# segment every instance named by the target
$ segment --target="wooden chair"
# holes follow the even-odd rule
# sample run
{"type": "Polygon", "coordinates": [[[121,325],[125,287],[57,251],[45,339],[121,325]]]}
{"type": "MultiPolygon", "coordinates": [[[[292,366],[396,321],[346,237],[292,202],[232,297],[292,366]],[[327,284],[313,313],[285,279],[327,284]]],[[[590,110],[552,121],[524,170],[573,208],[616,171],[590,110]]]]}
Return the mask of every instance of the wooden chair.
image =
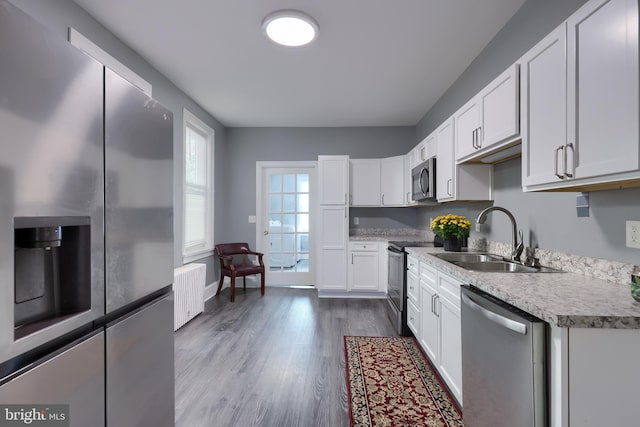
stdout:
{"type": "Polygon", "coordinates": [[[261,274],[261,295],[264,296],[265,292],[265,269],[263,261],[263,253],[252,251],[247,243],[242,242],[240,243],[227,243],[215,245],[215,250],[220,262],[220,282],[215,296],[219,295],[223,285],[224,277],[227,276],[231,278],[231,302],[234,302],[235,296],[235,281],[236,277],[243,277],[243,286],[246,291],[246,276],[250,275],[261,274]],[[249,255],[257,257],[258,265],[250,260],[249,255]]]}

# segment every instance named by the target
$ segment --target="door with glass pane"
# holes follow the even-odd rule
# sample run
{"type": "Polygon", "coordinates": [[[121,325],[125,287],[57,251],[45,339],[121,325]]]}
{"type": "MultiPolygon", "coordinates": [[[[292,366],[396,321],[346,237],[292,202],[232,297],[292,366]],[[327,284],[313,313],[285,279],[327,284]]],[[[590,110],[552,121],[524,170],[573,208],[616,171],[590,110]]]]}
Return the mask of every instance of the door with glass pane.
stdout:
{"type": "Polygon", "coordinates": [[[263,168],[263,211],[261,216],[263,229],[263,241],[261,246],[265,256],[265,261],[267,284],[272,285],[308,285],[313,284],[312,272],[314,268],[311,253],[311,220],[312,216],[311,201],[311,191],[314,172],[314,168],[263,168]]]}

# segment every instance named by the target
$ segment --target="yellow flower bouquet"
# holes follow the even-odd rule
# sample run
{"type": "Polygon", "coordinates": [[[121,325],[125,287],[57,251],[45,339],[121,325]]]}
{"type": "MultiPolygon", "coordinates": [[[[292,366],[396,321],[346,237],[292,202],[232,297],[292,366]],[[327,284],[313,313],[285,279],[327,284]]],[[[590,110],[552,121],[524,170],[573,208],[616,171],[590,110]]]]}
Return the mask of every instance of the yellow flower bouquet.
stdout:
{"type": "Polygon", "coordinates": [[[451,214],[439,216],[432,220],[429,228],[438,236],[443,238],[454,237],[461,239],[469,236],[471,226],[471,222],[464,216],[451,214]]]}

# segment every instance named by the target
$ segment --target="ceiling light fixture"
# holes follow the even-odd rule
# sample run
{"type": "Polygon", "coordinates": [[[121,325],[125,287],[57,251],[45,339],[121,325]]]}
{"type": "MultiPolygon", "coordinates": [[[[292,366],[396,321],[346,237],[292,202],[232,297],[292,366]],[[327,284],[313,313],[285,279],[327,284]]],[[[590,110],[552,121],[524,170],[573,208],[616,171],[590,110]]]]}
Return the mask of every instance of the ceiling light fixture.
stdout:
{"type": "Polygon", "coordinates": [[[294,10],[280,10],[267,15],[262,22],[262,27],[268,38],[278,44],[290,47],[299,47],[307,45],[316,39],[319,29],[317,22],[310,16],[300,11],[294,10]]]}

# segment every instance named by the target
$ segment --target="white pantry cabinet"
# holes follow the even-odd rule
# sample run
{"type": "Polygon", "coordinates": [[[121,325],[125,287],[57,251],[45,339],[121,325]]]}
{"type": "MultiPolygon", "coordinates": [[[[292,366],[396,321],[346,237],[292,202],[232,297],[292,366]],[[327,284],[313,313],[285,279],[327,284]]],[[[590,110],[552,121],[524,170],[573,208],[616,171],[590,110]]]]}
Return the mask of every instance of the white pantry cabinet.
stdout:
{"type": "Polygon", "coordinates": [[[523,187],[526,191],[566,189],[570,191],[640,185],[640,131],[638,81],[638,2],[634,0],[590,0],[557,29],[521,58],[523,94],[521,101],[523,140],[523,187]]]}
{"type": "Polygon", "coordinates": [[[348,201],[347,199],[349,191],[349,156],[318,156],[319,184],[319,205],[347,205],[348,201]]]}
{"type": "Polygon", "coordinates": [[[380,159],[351,159],[349,162],[349,172],[350,206],[381,206],[381,163],[380,159]]]}
{"type": "Polygon", "coordinates": [[[318,156],[319,180],[319,205],[317,246],[318,250],[317,286],[321,295],[323,291],[347,291],[348,220],[349,208],[347,202],[347,195],[349,187],[349,160],[348,156],[318,156]]]}
{"type": "Polygon", "coordinates": [[[519,64],[513,64],[459,110],[454,115],[455,121],[456,159],[458,163],[475,160],[484,155],[515,143],[519,140],[519,64]]]}
{"type": "Polygon", "coordinates": [[[467,165],[457,165],[454,160],[454,119],[451,117],[435,130],[437,151],[436,176],[436,197],[438,202],[445,202],[463,200],[471,201],[480,200],[492,200],[492,166],[475,164],[467,165]]]}
{"type": "Polygon", "coordinates": [[[319,259],[317,282],[319,290],[347,290],[348,220],[348,206],[321,205],[319,208],[320,213],[319,218],[320,220],[318,237],[319,247],[318,259],[319,259]]]}

